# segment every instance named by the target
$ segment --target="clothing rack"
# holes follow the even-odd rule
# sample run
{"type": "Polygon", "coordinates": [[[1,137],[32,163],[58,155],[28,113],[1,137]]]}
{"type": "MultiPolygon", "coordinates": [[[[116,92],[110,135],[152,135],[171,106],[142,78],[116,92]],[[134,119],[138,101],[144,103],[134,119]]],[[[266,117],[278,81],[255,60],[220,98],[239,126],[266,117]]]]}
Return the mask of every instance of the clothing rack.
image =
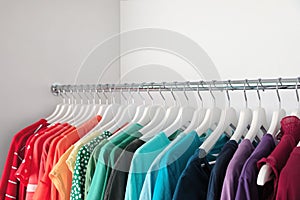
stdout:
{"type": "Polygon", "coordinates": [[[171,82],[160,82],[162,83],[154,82],[135,83],[109,84],[96,84],[74,85],[67,85],[53,84],[51,87],[51,92],[57,97],[60,93],[83,92],[101,92],[115,92],[127,90],[150,91],[220,91],[249,90],[271,90],[294,89],[298,89],[300,84],[300,77],[297,78],[280,78],[264,79],[226,80],[228,81],[220,80],[212,80],[208,81],[204,80],[199,81],[171,82]]]}

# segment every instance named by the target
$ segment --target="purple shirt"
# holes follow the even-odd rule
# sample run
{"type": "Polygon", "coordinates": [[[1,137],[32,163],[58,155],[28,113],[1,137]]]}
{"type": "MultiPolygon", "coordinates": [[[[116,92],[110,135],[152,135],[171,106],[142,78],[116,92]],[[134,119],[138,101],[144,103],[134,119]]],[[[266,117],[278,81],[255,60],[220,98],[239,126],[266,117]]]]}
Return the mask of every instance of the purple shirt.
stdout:
{"type": "Polygon", "coordinates": [[[254,149],[254,147],[250,141],[251,140],[245,139],[239,144],[238,148],[230,162],[228,166],[223,184],[221,198],[223,200],[231,200],[235,198],[237,188],[238,184],[238,180],[244,164],[248,157],[250,156],[254,149]]]}
{"type": "Polygon", "coordinates": [[[273,138],[271,134],[267,134],[265,135],[264,135],[261,141],[258,145],[254,151],[245,163],[242,170],[239,180],[236,196],[236,199],[242,200],[246,200],[259,199],[259,193],[260,195],[262,187],[257,185],[258,168],[256,163],[261,159],[261,158],[266,157],[272,152],[275,147],[275,143],[273,138]]]}

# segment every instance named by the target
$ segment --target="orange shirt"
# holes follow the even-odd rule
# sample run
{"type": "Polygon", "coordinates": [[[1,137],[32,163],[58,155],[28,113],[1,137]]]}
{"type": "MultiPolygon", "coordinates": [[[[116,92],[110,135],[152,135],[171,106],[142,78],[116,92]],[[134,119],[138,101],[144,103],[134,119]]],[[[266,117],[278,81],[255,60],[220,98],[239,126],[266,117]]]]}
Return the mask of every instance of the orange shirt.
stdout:
{"type": "MultiPolygon", "coordinates": [[[[33,199],[61,199],[65,199],[65,196],[63,194],[66,190],[70,190],[69,191],[67,196],[69,196],[71,188],[72,177],[72,173],[68,170],[68,174],[65,175],[70,179],[64,180],[59,179],[60,173],[53,170],[50,176],[51,171],[61,157],[69,147],[86,134],[93,128],[97,125],[101,119],[100,115],[92,118],[71,132],[62,136],[57,142],[57,144],[49,148],[49,152],[53,152],[50,158],[48,154],[46,166],[46,170],[44,175],[41,179],[34,194],[33,199]],[[55,185],[52,184],[51,179],[57,179],[54,181],[55,185]],[[56,187],[57,185],[61,185],[57,188],[56,187]],[[70,181],[70,186],[68,185],[70,181]],[[61,195],[58,195],[58,191],[59,193],[61,195]]],[[[65,164],[67,168],[66,162],[60,164],[64,166],[65,164]]]]}

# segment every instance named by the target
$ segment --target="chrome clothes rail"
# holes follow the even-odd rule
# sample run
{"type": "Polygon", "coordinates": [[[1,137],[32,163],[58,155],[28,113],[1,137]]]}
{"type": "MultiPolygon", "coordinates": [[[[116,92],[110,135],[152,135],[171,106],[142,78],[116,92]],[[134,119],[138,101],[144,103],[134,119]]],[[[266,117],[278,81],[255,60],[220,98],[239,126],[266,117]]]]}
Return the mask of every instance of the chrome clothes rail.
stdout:
{"type": "Polygon", "coordinates": [[[162,83],[155,82],[133,83],[111,84],[96,84],[74,85],[67,85],[53,84],[51,87],[51,92],[56,96],[61,93],[80,92],[87,92],[91,91],[96,92],[115,92],[128,90],[135,91],[133,90],[144,91],[208,91],[221,91],[228,90],[232,91],[237,90],[263,90],[292,89],[296,89],[300,87],[300,77],[296,78],[274,78],[270,79],[232,80],[212,80],[208,81],[204,80],[199,81],[173,82],[160,82],[162,83]]]}

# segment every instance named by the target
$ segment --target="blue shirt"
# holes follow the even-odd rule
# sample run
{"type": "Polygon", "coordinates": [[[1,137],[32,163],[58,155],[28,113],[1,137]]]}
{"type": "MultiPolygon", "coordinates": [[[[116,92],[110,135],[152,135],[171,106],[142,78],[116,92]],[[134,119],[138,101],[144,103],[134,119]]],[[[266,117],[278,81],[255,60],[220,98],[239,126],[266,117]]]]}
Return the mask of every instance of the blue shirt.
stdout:
{"type": "Polygon", "coordinates": [[[138,149],[137,150],[134,154],[133,158],[131,162],[131,166],[129,171],[127,183],[125,196],[125,200],[138,200],[141,192],[142,188],[147,172],[151,165],[154,160],[161,151],[168,146],[171,142],[165,134],[164,132],[161,132],[138,149]]]}

